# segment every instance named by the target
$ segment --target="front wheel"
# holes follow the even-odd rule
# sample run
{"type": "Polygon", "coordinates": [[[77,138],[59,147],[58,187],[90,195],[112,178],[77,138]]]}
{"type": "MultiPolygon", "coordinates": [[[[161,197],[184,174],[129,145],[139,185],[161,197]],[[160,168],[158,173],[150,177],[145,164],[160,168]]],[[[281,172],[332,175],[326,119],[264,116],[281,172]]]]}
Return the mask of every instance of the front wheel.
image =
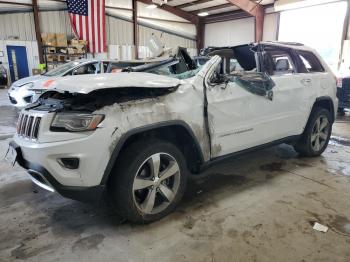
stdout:
{"type": "Polygon", "coordinates": [[[297,143],[294,147],[296,151],[302,155],[312,157],[321,155],[327,147],[330,137],[332,129],[331,115],[329,111],[323,108],[316,107],[312,112],[303,134],[297,143]]]}
{"type": "Polygon", "coordinates": [[[181,199],[184,193],[187,181],[187,172],[186,163],[183,155],[179,149],[174,145],[168,142],[160,140],[151,140],[149,141],[135,142],[126,149],[122,154],[114,170],[112,179],[109,185],[110,194],[118,212],[125,218],[136,223],[145,223],[154,221],[163,217],[173,211],[181,199]]]}

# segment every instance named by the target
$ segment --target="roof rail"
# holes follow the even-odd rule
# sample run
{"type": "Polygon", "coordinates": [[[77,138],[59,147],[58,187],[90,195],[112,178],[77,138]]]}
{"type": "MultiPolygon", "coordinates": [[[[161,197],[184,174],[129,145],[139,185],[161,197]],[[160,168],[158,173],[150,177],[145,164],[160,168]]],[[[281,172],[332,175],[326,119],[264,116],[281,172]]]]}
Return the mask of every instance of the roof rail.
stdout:
{"type": "Polygon", "coordinates": [[[268,42],[279,44],[285,45],[300,46],[304,46],[304,44],[298,42],[294,42],[280,41],[265,41],[268,42]]]}

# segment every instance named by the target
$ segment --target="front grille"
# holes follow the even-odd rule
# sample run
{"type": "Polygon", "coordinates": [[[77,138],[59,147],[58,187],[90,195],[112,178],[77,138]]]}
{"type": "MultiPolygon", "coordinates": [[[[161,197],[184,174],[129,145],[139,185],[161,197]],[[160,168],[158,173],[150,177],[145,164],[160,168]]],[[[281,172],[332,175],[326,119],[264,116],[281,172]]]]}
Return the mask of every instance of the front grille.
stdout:
{"type": "Polygon", "coordinates": [[[18,135],[29,139],[36,140],[38,139],[40,123],[41,122],[41,118],[40,116],[36,116],[25,113],[21,113],[17,125],[17,133],[18,135]]]}

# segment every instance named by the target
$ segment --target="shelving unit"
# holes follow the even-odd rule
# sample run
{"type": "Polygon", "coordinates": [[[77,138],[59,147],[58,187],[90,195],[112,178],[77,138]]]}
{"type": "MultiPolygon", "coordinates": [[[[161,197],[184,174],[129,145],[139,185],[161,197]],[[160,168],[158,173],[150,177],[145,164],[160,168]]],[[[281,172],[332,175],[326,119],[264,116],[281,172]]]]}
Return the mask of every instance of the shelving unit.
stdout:
{"type": "Polygon", "coordinates": [[[83,58],[87,58],[86,45],[82,50],[84,51],[79,53],[69,54],[68,51],[70,49],[76,52],[78,51],[75,46],[53,46],[43,45],[43,52],[44,60],[46,67],[46,72],[56,67],[61,64],[71,61],[83,58]],[[53,67],[49,68],[49,65],[53,65],[53,67]],[[64,52],[60,51],[64,49],[64,52]],[[54,52],[50,51],[54,50],[54,52]]]}

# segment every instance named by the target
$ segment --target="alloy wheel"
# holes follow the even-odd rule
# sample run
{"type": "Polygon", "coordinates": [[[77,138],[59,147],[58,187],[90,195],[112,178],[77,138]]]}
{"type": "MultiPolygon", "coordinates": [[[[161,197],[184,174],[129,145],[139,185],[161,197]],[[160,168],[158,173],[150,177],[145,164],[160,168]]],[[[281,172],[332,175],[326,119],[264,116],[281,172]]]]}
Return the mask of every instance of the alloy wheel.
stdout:
{"type": "Polygon", "coordinates": [[[312,149],[316,152],[320,151],[323,148],[327,141],[329,133],[329,122],[327,117],[323,115],[321,115],[316,120],[312,130],[311,139],[311,145],[312,149]]]}
{"type": "Polygon", "coordinates": [[[133,184],[133,196],[134,202],[138,209],[144,214],[156,214],[161,212],[171,204],[179,189],[180,181],[180,168],[175,158],[167,153],[157,153],[152,155],[143,162],[136,173],[133,184]]]}

